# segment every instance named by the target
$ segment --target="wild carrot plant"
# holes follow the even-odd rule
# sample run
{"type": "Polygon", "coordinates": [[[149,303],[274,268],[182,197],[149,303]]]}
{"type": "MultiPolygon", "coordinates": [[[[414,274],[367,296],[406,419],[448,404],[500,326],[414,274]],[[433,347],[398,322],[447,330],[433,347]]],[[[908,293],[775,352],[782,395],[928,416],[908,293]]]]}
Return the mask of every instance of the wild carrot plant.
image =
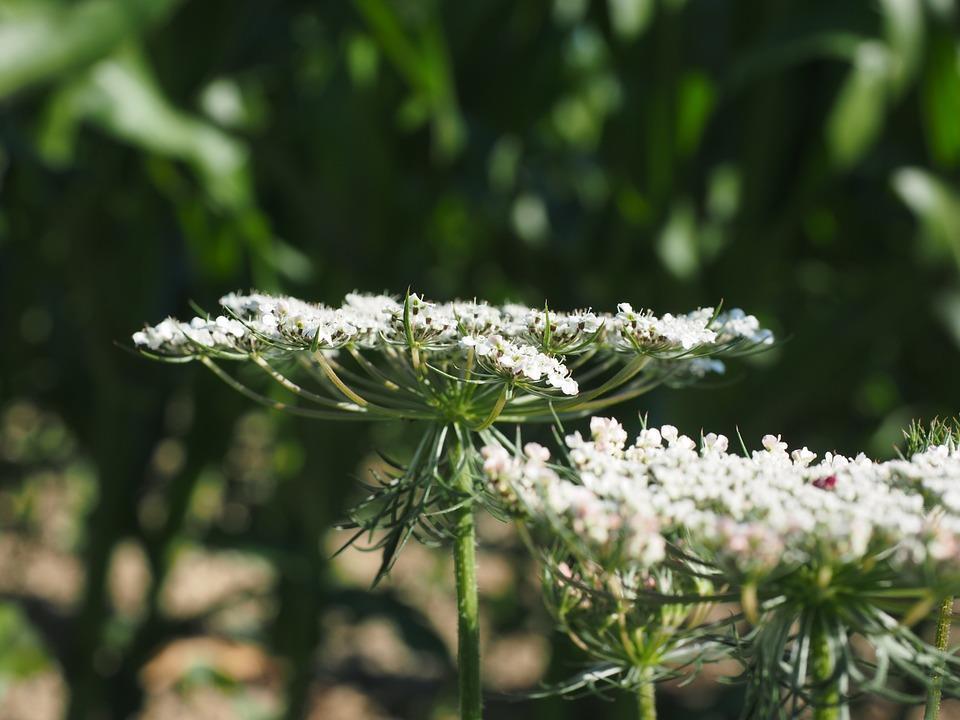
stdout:
{"type": "Polygon", "coordinates": [[[686,385],[723,370],[722,357],[752,352],[773,341],[754,317],[737,310],[721,314],[708,307],[685,315],[657,316],[622,303],[616,313],[543,311],[513,304],[497,306],[475,301],[433,304],[410,292],[402,300],[382,295],[349,294],[338,308],[256,293],[224,296],[219,317],[202,316],[185,323],[170,318],[133,335],[135,346],[148,357],[169,362],[199,362],[244,395],[271,408],[314,419],[344,421],[416,421],[422,423],[422,436],[409,461],[390,465],[352,512],[347,526],[355,529],[354,541],[366,535],[384,557],[374,583],[388,573],[400,550],[411,537],[428,543],[452,539],[458,599],[459,645],[458,651],[461,718],[473,720],[481,715],[481,693],[474,515],[480,507],[500,511],[500,498],[489,492],[479,473],[478,437],[496,425],[559,421],[588,414],[640,396],[660,384],[686,385]],[[286,401],[239,379],[224,368],[231,360],[253,365],[291,397],[286,401]]]}
{"type": "MultiPolygon", "coordinates": [[[[934,448],[942,448],[939,452],[956,450],[960,445],[960,417],[949,420],[936,418],[927,425],[914,421],[904,432],[906,455],[911,457],[934,448]]],[[[958,503],[955,490],[949,487],[949,478],[945,484],[943,477],[938,481],[930,477],[926,478],[920,477],[921,486],[926,485],[925,498],[928,504],[935,508],[945,503],[950,503],[956,510],[958,503]]],[[[954,602],[954,597],[951,593],[940,600],[937,618],[935,641],[938,649],[943,652],[948,649],[954,602]]],[[[932,673],[927,693],[924,720],[939,720],[942,690],[942,680],[938,669],[932,673]]]]}
{"type": "Polygon", "coordinates": [[[904,680],[929,691],[928,716],[934,718],[940,690],[960,691],[960,660],[945,650],[943,621],[934,645],[910,629],[938,606],[946,607],[960,585],[960,452],[952,438],[928,439],[907,459],[878,462],[826,453],[821,460],[805,447],[791,452],[778,435],[763,437],[763,450],[730,454],[726,437],[709,433],[696,442],[671,426],[644,429],[632,444],[616,420],[592,418],[590,438],[569,434],[556,462],[546,448],[532,443],[523,447],[492,431],[482,452],[489,488],[524,527],[544,563],[544,594],[560,626],[599,663],[560,689],[572,692],[608,683],[637,691],[642,718],[654,718],[653,681],[688,673],[705,663],[729,656],[742,662],[747,689],[745,716],[757,718],[797,717],[810,711],[817,720],[847,717],[852,696],[867,693],[918,703],[923,697],[904,690],[904,680]],[[707,607],[727,602],[727,613],[708,614],[707,607]]]}

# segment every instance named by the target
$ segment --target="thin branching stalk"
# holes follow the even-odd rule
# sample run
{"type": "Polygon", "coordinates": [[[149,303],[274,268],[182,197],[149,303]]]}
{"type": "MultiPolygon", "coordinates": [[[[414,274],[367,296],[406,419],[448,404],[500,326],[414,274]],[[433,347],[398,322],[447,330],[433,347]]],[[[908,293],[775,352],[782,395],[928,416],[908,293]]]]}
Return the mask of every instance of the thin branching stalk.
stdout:
{"type": "MultiPolygon", "coordinates": [[[[460,719],[465,720],[480,720],[482,709],[482,692],[480,658],[479,613],[476,554],[476,539],[473,502],[465,502],[455,512],[454,539],[454,550],[458,620],[458,650],[460,719]]],[[[466,458],[466,450],[458,434],[455,444],[450,456],[454,487],[468,495],[472,495],[472,478],[466,458]]]]}
{"type": "MultiPolygon", "coordinates": [[[[949,643],[954,598],[950,596],[942,601],[939,609],[936,634],[936,648],[941,651],[946,651],[949,643]]],[[[939,720],[942,690],[942,675],[938,672],[934,672],[928,692],[924,716],[924,720],[939,720]]]]}

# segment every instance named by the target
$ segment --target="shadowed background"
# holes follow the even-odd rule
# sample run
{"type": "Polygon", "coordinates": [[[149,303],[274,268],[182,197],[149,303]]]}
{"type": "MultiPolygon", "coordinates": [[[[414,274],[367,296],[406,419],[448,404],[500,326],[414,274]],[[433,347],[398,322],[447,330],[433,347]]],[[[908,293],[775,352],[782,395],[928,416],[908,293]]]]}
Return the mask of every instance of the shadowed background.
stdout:
{"type": "MultiPolygon", "coordinates": [[[[909,418],[957,413],[960,394],[960,33],[954,0],[728,2],[669,0],[439,3],[426,0],[262,3],[244,0],[4,0],[0,5],[0,672],[0,718],[451,718],[455,708],[453,605],[447,553],[410,546],[391,580],[370,593],[377,558],[352,551],[330,560],[341,536],[331,530],[382,448],[403,454],[417,428],[307,423],[261,411],[197,368],[153,365],[118,348],[145,322],[190,313],[189,300],[212,309],[221,293],[254,287],[336,304],[350,290],[402,292],[409,286],[439,300],[458,296],[608,310],[621,300],[665,313],[720,302],[746,308],[787,340],[769,353],[732,365],[717,388],[657,392],[616,413],[635,431],[638,411],[687,431],[741,432],[750,445],[770,431],[797,445],[889,456],[909,418]]],[[[629,702],[517,700],[515,696],[578,671],[585,659],[551,631],[538,597],[536,570],[509,529],[492,521],[481,527],[488,714],[497,718],[631,718],[629,702]]],[[[739,694],[703,677],[686,690],[662,692],[662,717],[735,718],[739,694]]],[[[900,708],[871,704],[856,708],[862,718],[907,717],[900,708]]]]}

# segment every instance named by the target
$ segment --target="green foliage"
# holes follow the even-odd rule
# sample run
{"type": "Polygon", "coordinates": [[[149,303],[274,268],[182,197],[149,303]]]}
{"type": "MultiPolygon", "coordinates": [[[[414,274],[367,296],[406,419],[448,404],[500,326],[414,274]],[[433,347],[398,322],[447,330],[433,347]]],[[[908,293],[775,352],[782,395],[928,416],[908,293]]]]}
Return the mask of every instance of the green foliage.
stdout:
{"type": "Polygon", "coordinates": [[[0,656],[0,698],[2,698],[4,683],[20,677],[27,677],[48,667],[50,661],[42,642],[17,606],[9,603],[1,603],[0,608],[0,646],[5,650],[0,656]]]}
{"type": "Polygon", "coordinates": [[[905,448],[902,454],[909,457],[932,446],[946,445],[955,447],[960,444],[960,416],[949,419],[935,418],[926,424],[917,420],[912,421],[910,425],[903,430],[905,448]]]}
{"type": "MultiPolygon", "coordinates": [[[[80,557],[91,581],[59,625],[35,624],[47,637],[70,637],[72,648],[50,645],[71,687],[72,717],[131,716],[144,701],[138,674],[153,648],[175,630],[150,608],[132,638],[104,632],[113,620],[104,582],[111,551],[126,536],[144,544],[156,584],[165,577],[169,547],[182,540],[257,548],[281,568],[276,613],[257,637],[296,671],[285,677],[289,717],[303,716],[320,631],[311,620],[332,601],[326,561],[316,538],[344,510],[366,430],[336,426],[320,434],[274,419],[269,426],[304,458],[301,469],[280,475],[249,502],[245,487],[221,468],[243,400],[196,373],[146,365],[114,346],[144,319],[186,313],[191,298],[208,307],[225,291],[256,286],[331,301],[358,287],[400,291],[413,284],[435,297],[478,297],[604,308],[621,299],[665,309],[724,300],[755,311],[791,339],[715,390],[648,395],[650,416],[682,427],[783,433],[795,445],[889,453],[910,417],[953,416],[960,396],[960,264],[957,7],[951,0],[681,2],[661,0],[454,3],[364,0],[351,4],[136,0],[8,0],[0,4],[0,308],[0,399],[29,398],[63,416],[98,486],[80,557]],[[235,532],[199,517],[189,499],[216,476],[218,491],[249,506],[250,524],[235,532]],[[155,447],[169,438],[182,444],[185,462],[172,476],[159,478],[150,464],[155,447]],[[93,656],[116,660],[117,673],[105,678],[89,662],[93,656]],[[144,498],[160,498],[161,514],[141,513],[144,498]]],[[[542,711],[549,717],[609,714],[580,700],[542,711]]],[[[409,457],[410,439],[402,428],[380,437],[409,457]]],[[[0,488],[19,481],[19,470],[0,457],[0,488]]],[[[550,680],[566,677],[582,656],[568,657],[550,680]]],[[[661,716],[690,716],[667,702],[661,716]]],[[[530,716],[526,704],[495,711],[530,716]]],[[[717,703],[735,717],[737,698],[717,703]]]]}

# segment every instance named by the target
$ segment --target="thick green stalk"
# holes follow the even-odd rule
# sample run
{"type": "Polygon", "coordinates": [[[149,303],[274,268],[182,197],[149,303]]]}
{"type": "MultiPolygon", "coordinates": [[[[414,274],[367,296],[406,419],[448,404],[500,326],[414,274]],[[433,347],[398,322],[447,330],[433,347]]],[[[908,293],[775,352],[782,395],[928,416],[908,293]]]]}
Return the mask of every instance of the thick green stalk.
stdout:
{"type": "MultiPolygon", "coordinates": [[[[460,718],[464,720],[480,720],[482,711],[482,694],[480,656],[479,615],[476,556],[476,537],[472,502],[468,502],[456,510],[454,536],[454,550],[458,620],[458,657],[460,718]]],[[[464,462],[462,447],[459,443],[449,457],[456,472],[455,487],[466,493],[472,492],[470,471],[464,462]]]]}
{"type": "Polygon", "coordinates": [[[814,620],[814,631],[811,639],[812,665],[813,678],[815,685],[813,696],[813,720],[840,720],[840,697],[839,688],[834,676],[834,660],[827,632],[820,618],[814,620]]]}
{"type": "Polygon", "coordinates": [[[639,720],[656,720],[657,715],[655,697],[656,690],[654,682],[646,682],[638,689],[638,716],[639,720]]]}
{"type": "MultiPolygon", "coordinates": [[[[949,642],[954,597],[945,598],[941,603],[938,618],[936,636],[936,647],[943,652],[947,649],[949,642]]],[[[938,720],[940,716],[940,709],[942,689],[942,675],[935,672],[928,692],[924,715],[924,720],[938,720]]]]}

